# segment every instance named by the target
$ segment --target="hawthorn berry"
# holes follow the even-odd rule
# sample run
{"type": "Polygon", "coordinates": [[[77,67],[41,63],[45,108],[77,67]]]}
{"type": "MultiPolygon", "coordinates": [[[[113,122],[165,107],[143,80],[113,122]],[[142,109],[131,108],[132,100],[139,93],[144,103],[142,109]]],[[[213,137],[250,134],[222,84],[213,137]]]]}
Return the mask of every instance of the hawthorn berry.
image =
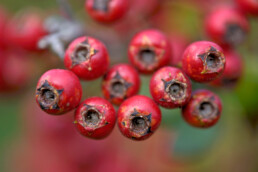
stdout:
{"type": "Polygon", "coordinates": [[[248,21],[242,13],[241,13],[237,10],[231,7],[223,6],[225,7],[221,7],[217,8],[208,15],[205,20],[205,30],[208,36],[216,42],[222,45],[229,46],[235,46],[240,44],[245,40],[247,33],[249,29],[249,25],[248,21]]]}
{"type": "Polygon", "coordinates": [[[195,127],[206,128],[210,127],[216,124],[220,117],[221,116],[222,106],[220,98],[215,94],[208,90],[198,90],[193,94],[191,99],[187,105],[183,107],[182,111],[182,115],[186,122],[195,127]]]}
{"type": "Polygon", "coordinates": [[[138,73],[131,65],[125,64],[120,64],[113,66],[105,75],[102,82],[102,90],[104,97],[114,104],[119,105],[126,99],[137,94],[139,92],[140,84],[140,78],[138,73]]]}
{"type": "Polygon", "coordinates": [[[216,44],[212,42],[206,41],[198,41],[189,45],[186,49],[183,55],[182,63],[182,67],[185,73],[192,79],[198,82],[208,82],[214,80],[221,75],[224,69],[226,60],[225,59],[222,48],[216,44]]]}
{"type": "Polygon", "coordinates": [[[258,1],[256,0],[235,0],[235,1],[240,9],[245,13],[250,14],[256,16],[258,16],[258,1]]]}
{"type": "Polygon", "coordinates": [[[168,64],[170,60],[170,55],[171,55],[169,42],[165,35],[161,32],[157,30],[151,29],[147,30],[142,31],[134,36],[130,43],[128,53],[130,62],[141,72],[147,74],[152,72],[159,68],[168,64]]]}
{"type": "Polygon", "coordinates": [[[124,16],[127,12],[129,7],[129,0],[86,0],[85,3],[85,8],[89,15],[94,19],[99,22],[106,23],[110,23],[118,20],[124,16]]]}
{"type": "Polygon", "coordinates": [[[78,77],[72,72],[68,70],[58,69],[53,69],[44,73],[39,80],[36,89],[36,100],[41,109],[47,113],[55,115],[63,114],[75,108],[79,105],[81,99],[82,93],[82,88],[78,77]]]}
{"type": "Polygon", "coordinates": [[[160,124],[162,116],[161,115],[161,111],[158,105],[151,99],[145,96],[140,95],[136,95],[124,101],[120,106],[118,112],[118,125],[120,130],[123,135],[131,139],[136,140],[144,140],[148,138],[156,131],[160,124]]]}
{"type": "Polygon", "coordinates": [[[5,38],[10,46],[17,46],[29,51],[40,51],[38,47],[38,42],[43,36],[47,34],[47,32],[44,28],[43,23],[43,21],[38,13],[30,11],[28,11],[17,15],[8,22],[5,31],[5,38]]]}
{"type": "Polygon", "coordinates": [[[233,50],[229,49],[228,49],[224,51],[227,63],[226,64],[225,69],[222,75],[217,79],[211,82],[211,85],[218,86],[223,86],[231,88],[235,86],[236,86],[243,73],[243,62],[242,58],[238,53],[233,50]]]}
{"type": "Polygon", "coordinates": [[[70,44],[65,53],[64,63],[66,67],[67,68],[72,71],[79,77],[82,79],[87,80],[92,80],[97,78],[105,74],[108,69],[109,63],[109,58],[107,50],[104,44],[98,40],[91,37],[89,37],[83,36],[85,37],[80,37],[76,39],[70,44]]]}
{"type": "Polygon", "coordinates": [[[172,108],[181,107],[185,105],[190,99],[191,97],[191,93],[192,89],[190,80],[182,70],[174,67],[164,67],[155,72],[151,79],[150,84],[150,91],[152,96],[156,103],[166,108],[172,108]]]}
{"type": "Polygon", "coordinates": [[[104,99],[99,97],[93,97],[87,99],[80,104],[75,113],[75,119],[74,123],[79,132],[84,136],[96,139],[101,139],[109,135],[113,129],[115,125],[116,119],[116,113],[114,108],[111,103],[104,99]]]}

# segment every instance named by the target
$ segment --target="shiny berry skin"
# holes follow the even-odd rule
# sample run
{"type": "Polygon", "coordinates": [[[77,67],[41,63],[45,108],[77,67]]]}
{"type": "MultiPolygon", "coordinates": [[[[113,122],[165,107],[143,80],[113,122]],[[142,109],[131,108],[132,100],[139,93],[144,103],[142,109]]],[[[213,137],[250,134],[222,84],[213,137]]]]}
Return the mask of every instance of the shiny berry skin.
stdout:
{"type": "Polygon", "coordinates": [[[140,95],[136,95],[124,101],[120,106],[118,112],[118,124],[119,128],[123,135],[131,139],[136,140],[144,140],[148,138],[156,131],[160,124],[162,116],[161,115],[161,111],[159,107],[153,100],[148,97],[140,95]]]}
{"type": "Polygon", "coordinates": [[[244,66],[242,58],[238,53],[233,50],[229,49],[225,50],[224,49],[224,53],[226,58],[227,63],[226,64],[225,69],[222,75],[217,79],[212,82],[211,85],[218,86],[222,86],[230,88],[235,87],[242,76],[243,72],[243,68],[244,66]]]}
{"type": "Polygon", "coordinates": [[[171,54],[170,49],[170,45],[168,40],[164,34],[158,30],[150,29],[151,30],[146,30],[142,31],[134,36],[130,43],[128,53],[130,62],[142,73],[146,74],[151,73],[157,69],[168,64],[170,60],[170,56],[171,54]]]}
{"type": "Polygon", "coordinates": [[[208,128],[216,124],[218,121],[221,115],[222,110],[222,106],[220,98],[215,94],[208,90],[197,90],[193,95],[191,99],[187,105],[182,109],[182,115],[186,122],[191,125],[195,127],[204,128],[208,128]]]}
{"type": "Polygon", "coordinates": [[[106,74],[102,82],[102,90],[104,97],[114,104],[119,105],[126,99],[137,94],[139,92],[140,84],[140,78],[138,72],[131,65],[125,64],[120,64],[113,66],[106,74]]]}
{"type": "Polygon", "coordinates": [[[47,113],[55,115],[63,114],[75,108],[79,105],[81,99],[82,93],[82,88],[79,80],[77,76],[72,72],[68,70],[58,69],[53,69],[44,73],[39,80],[36,89],[36,100],[41,109],[47,113]]]}
{"type": "Polygon", "coordinates": [[[7,41],[10,46],[17,46],[29,51],[40,51],[38,47],[38,42],[43,36],[47,34],[47,32],[44,28],[43,23],[43,21],[39,15],[35,12],[27,11],[29,12],[26,12],[16,16],[9,21],[6,27],[6,29],[5,33],[7,41]]]}
{"type": "Polygon", "coordinates": [[[235,0],[238,6],[241,10],[242,11],[245,13],[250,14],[256,16],[258,16],[258,1],[256,0],[235,0]]]}
{"type": "Polygon", "coordinates": [[[96,139],[100,139],[104,138],[110,134],[113,129],[115,125],[116,119],[116,113],[114,108],[111,103],[104,99],[99,97],[93,97],[87,99],[80,104],[75,113],[75,119],[74,123],[78,131],[84,136],[96,139]]]}
{"type": "Polygon", "coordinates": [[[182,63],[182,67],[185,73],[192,79],[198,82],[207,82],[211,81],[215,79],[221,75],[225,67],[225,56],[224,56],[222,48],[216,44],[212,42],[206,41],[198,41],[189,45],[186,49],[183,55],[182,63]]]}
{"type": "Polygon", "coordinates": [[[208,36],[216,42],[222,45],[229,46],[235,46],[240,44],[244,41],[249,30],[249,25],[248,21],[242,13],[241,13],[237,10],[231,7],[223,6],[225,7],[219,7],[217,8],[208,15],[205,20],[205,30],[208,36]]]}
{"type": "Polygon", "coordinates": [[[110,23],[116,21],[120,19],[127,13],[129,5],[129,0],[86,0],[85,4],[85,8],[86,10],[92,18],[99,22],[106,23],[110,23]]]}
{"type": "Polygon", "coordinates": [[[191,93],[192,89],[190,80],[182,70],[174,67],[164,67],[155,72],[151,79],[149,88],[152,96],[155,101],[161,106],[167,108],[172,108],[181,107],[185,105],[190,99],[191,97],[191,93]]]}
{"type": "Polygon", "coordinates": [[[80,37],[76,39],[69,45],[69,46],[66,51],[64,61],[66,68],[72,71],[80,78],[86,80],[92,80],[100,77],[105,74],[108,69],[109,63],[109,58],[107,50],[104,44],[98,40],[91,37],[80,37]]]}

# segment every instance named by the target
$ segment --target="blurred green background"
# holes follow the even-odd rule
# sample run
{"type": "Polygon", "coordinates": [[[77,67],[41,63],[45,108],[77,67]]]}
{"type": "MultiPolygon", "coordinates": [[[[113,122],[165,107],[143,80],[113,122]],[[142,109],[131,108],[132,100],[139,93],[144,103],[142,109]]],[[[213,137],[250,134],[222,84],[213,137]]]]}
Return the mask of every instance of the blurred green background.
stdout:
{"type": "MultiPolygon", "coordinates": [[[[220,88],[214,88],[204,85],[194,84],[195,88],[207,88],[219,94],[223,102],[223,113],[220,122],[213,128],[204,130],[191,127],[186,124],[181,117],[180,110],[167,110],[163,109],[163,119],[161,129],[148,141],[141,143],[128,141],[117,134],[111,138],[116,138],[117,142],[122,142],[121,149],[126,151],[120,151],[125,154],[129,151],[132,157],[136,158],[138,162],[142,159],[137,159],[136,155],[146,153],[138,157],[158,156],[165,146],[166,148],[164,156],[152,158],[150,161],[153,167],[145,168],[141,171],[171,171],[194,172],[211,171],[258,172],[258,166],[258,90],[258,38],[258,22],[257,18],[250,18],[251,28],[248,38],[245,43],[236,49],[244,57],[245,70],[244,75],[236,89],[229,90],[220,88]],[[131,154],[131,149],[135,150],[131,154]],[[148,149],[148,151],[143,151],[143,149],[148,149]]],[[[12,162],[13,153],[12,149],[19,144],[24,144],[24,140],[29,140],[26,132],[26,128],[23,117],[25,101],[34,101],[34,90],[37,80],[42,73],[48,69],[53,67],[44,62],[44,57],[36,58],[35,56],[34,60],[37,65],[31,81],[25,89],[8,95],[4,94],[0,94],[0,171],[9,171],[8,165],[16,166],[12,162]]],[[[181,1],[167,2],[165,7],[167,16],[166,26],[160,26],[160,28],[166,31],[179,31],[193,41],[203,39],[207,39],[203,33],[202,25],[203,13],[198,6],[194,6],[190,1],[185,0],[181,1]]],[[[28,0],[19,1],[9,0],[1,0],[0,5],[6,8],[11,15],[27,7],[35,7],[39,9],[46,15],[54,13],[58,13],[58,4],[53,0],[46,0],[42,1],[28,0]]],[[[85,13],[83,7],[84,0],[72,1],[72,6],[75,11],[77,16],[88,25],[92,24],[102,30],[107,28],[91,21],[85,13]]],[[[100,90],[100,85],[101,79],[89,83],[83,82],[83,86],[86,91],[84,97],[94,95],[101,95],[100,90]]],[[[141,94],[149,95],[148,87],[149,77],[142,76],[142,89],[141,94]]],[[[122,56],[118,59],[113,58],[112,63],[116,63],[119,61],[126,61],[126,51],[121,51],[121,53],[111,53],[122,56]]],[[[64,68],[61,61],[54,60],[56,67],[64,68]]],[[[125,40],[126,43],[119,49],[126,50],[127,40],[125,40]]],[[[142,160],[144,165],[146,160],[142,160]]]]}

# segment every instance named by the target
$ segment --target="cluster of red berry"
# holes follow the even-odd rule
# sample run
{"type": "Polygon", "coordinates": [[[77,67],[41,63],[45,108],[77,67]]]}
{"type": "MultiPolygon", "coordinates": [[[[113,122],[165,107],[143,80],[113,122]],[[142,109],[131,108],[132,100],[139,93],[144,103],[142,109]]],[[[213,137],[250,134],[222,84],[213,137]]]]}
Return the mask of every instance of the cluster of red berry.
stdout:
{"type": "MultiPolygon", "coordinates": [[[[242,74],[243,68],[243,63],[239,54],[234,51],[234,46],[238,45],[244,41],[249,30],[247,15],[258,15],[258,3],[253,0],[235,0],[236,6],[225,6],[217,7],[206,16],[205,23],[206,34],[215,42],[203,41],[197,41],[187,46],[178,47],[177,43],[169,40],[165,34],[156,29],[143,30],[133,37],[128,48],[128,56],[131,64],[118,64],[109,68],[109,54],[105,45],[97,39],[89,36],[78,37],[68,46],[64,55],[64,63],[67,69],[52,69],[43,74],[38,82],[36,90],[36,99],[41,109],[50,114],[58,115],[66,113],[76,108],[74,123],[79,132],[85,136],[97,139],[103,138],[110,134],[115,125],[117,119],[120,130],[127,137],[136,140],[144,140],[153,134],[160,124],[162,115],[159,106],[170,109],[182,108],[182,116],[188,123],[196,127],[206,128],[212,126],[219,120],[222,109],[220,98],[209,90],[196,90],[193,94],[191,81],[213,85],[231,87],[235,86],[242,74]],[[102,92],[104,98],[96,97],[89,98],[81,102],[82,94],[82,87],[79,79],[90,81],[102,77],[102,92]],[[152,98],[138,94],[141,86],[140,74],[152,75],[149,88],[152,98]],[[119,106],[117,113],[112,104],[119,106]]],[[[11,70],[7,65],[12,58],[4,58],[2,49],[12,46],[19,47],[28,51],[39,51],[38,44],[39,40],[47,34],[40,19],[37,14],[28,14],[7,22],[4,13],[0,12],[0,34],[0,86],[0,90],[5,90],[21,83],[26,66],[16,62],[11,64],[16,70],[11,70]],[[15,77],[11,77],[13,72],[15,77]]],[[[136,5],[128,0],[86,0],[85,9],[92,18],[101,23],[111,24],[126,18],[129,10],[134,5],[134,10],[137,11],[137,7],[141,5],[140,1],[136,5]]],[[[142,6],[148,8],[145,0],[142,6]]],[[[154,6],[158,6],[158,0],[154,6]]]]}
{"type": "MultiPolygon", "coordinates": [[[[64,63],[68,70],[58,69],[49,70],[39,78],[36,90],[36,99],[41,109],[50,114],[58,115],[66,113],[76,108],[74,124],[81,134],[90,138],[101,139],[110,134],[115,125],[117,118],[120,131],[127,137],[136,140],[144,140],[153,134],[160,125],[162,115],[159,106],[170,109],[177,108],[182,108],[182,117],[190,124],[196,127],[206,128],[212,126],[219,120],[222,109],[220,98],[209,90],[196,90],[193,94],[191,80],[197,82],[223,86],[233,86],[242,74],[242,62],[237,53],[233,50],[233,46],[238,45],[244,41],[249,28],[248,20],[244,14],[249,13],[257,15],[258,4],[253,1],[236,0],[242,10],[228,6],[218,7],[208,15],[205,21],[205,28],[207,33],[214,42],[204,41],[196,41],[185,48],[179,59],[175,61],[171,51],[172,46],[165,34],[158,30],[152,29],[141,31],[133,37],[128,48],[128,56],[132,66],[128,64],[117,64],[109,69],[109,57],[107,49],[103,43],[97,39],[87,36],[77,38],[69,45],[65,52],[64,63]],[[81,102],[82,90],[79,78],[88,81],[103,77],[102,90],[104,98],[96,97],[89,98],[81,102]],[[138,94],[140,86],[140,80],[139,73],[146,74],[153,74],[149,86],[150,92],[153,99],[138,94]],[[119,105],[117,114],[112,104],[119,105]],[[171,62],[178,67],[171,67],[171,62]]],[[[112,23],[121,18],[126,14],[129,4],[129,0],[87,0],[85,6],[88,13],[96,20],[103,23],[112,23]]]]}

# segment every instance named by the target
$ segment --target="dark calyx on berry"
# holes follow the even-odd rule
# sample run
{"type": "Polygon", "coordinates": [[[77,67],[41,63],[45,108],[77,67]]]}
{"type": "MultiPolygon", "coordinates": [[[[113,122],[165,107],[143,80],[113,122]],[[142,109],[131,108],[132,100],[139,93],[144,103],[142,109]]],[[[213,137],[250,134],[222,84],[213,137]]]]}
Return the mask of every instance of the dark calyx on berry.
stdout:
{"type": "Polygon", "coordinates": [[[221,66],[222,64],[220,55],[217,53],[212,53],[214,52],[210,53],[209,53],[206,59],[207,68],[211,70],[215,70],[221,66]]]}
{"type": "Polygon", "coordinates": [[[214,47],[211,47],[209,51],[203,54],[199,55],[199,56],[203,62],[205,64],[203,64],[205,68],[205,73],[214,72],[216,72],[224,66],[223,59],[221,56],[221,53],[217,51],[214,47]]]}
{"type": "Polygon", "coordinates": [[[124,82],[120,80],[113,80],[113,82],[111,84],[111,94],[115,97],[123,97],[125,95],[126,91],[127,90],[124,82]]]}
{"type": "Polygon", "coordinates": [[[99,11],[108,12],[109,2],[111,0],[94,0],[93,7],[94,9],[99,11]]]}
{"type": "Polygon", "coordinates": [[[72,61],[74,65],[79,64],[83,62],[88,60],[90,57],[90,48],[89,44],[87,44],[81,43],[83,44],[79,44],[76,48],[72,57],[72,61]]]}
{"type": "Polygon", "coordinates": [[[48,81],[45,81],[43,85],[38,89],[37,90],[36,94],[38,95],[38,101],[42,109],[59,109],[58,105],[59,97],[62,94],[63,90],[57,90],[51,86],[49,85],[48,81]]]}
{"type": "Polygon", "coordinates": [[[169,95],[170,97],[173,101],[182,100],[184,99],[186,95],[185,96],[186,92],[186,85],[178,81],[173,80],[171,81],[167,81],[169,82],[163,81],[165,85],[165,90],[169,95]]]}
{"type": "Polygon", "coordinates": [[[144,116],[140,114],[137,110],[133,110],[135,111],[131,114],[130,125],[130,129],[131,131],[140,135],[145,135],[149,133],[150,133],[151,126],[150,128],[151,122],[151,114],[147,116],[144,116]]]}
{"type": "Polygon", "coordinates": [[[110,89],[110,93],[112,97],[117,97],[124,98],[126,96],[127,90],[132,84],[127,82],[119,73],[118,71],[112,80],[111,79],[110,89]]]}
{"type": "Polygon", "coordinates": [[[41,92],[41,96],[40,96],[44,102],[44,103],[49,105],[50,104],[51,104],[55,101],[56,97],[54,93],[54,92],[49,89],[42,89],[41,92]]]}
{"type": "Polygon", "coordinates": [[[202,119],[212,119],[216,117],[218,112],[218,110],[216,106],[213,106],[215,105],[211,102],[209,101],[205,101],[201,103],[200,102],[198,109],[197,108],[198,114],[198,116],[202,119]]]}
{"type": "Polygon", "coordinates": [[[146,130],[147,129],[148,129],[147,123],[146,122],[144,118],[140,117],[134,117],[132,120],[132,130],[137,133],[140,133],[146,130]]]}
{"type": "Polygon", "coordinates": [[[102,115],[99,111],[94,108],[88,108],[86,112],[85,111],[83,115],[84,117],[84,121],[88,127],[92,127],[93,128],[98,127],[99,124],[101,120],[102,115]]]}
{"type": "Polygon", "coordinates": [[[238,45],[243,42],[246,36],[246,34],[244,30],[237,24],[228,24],[226,30],[226,32],[224,38],[225,42],[230,44],[233,45],[238,45]]]}
{"type": "Polygon", "coordinates": [[[139,53],[139,59],[142,63],[146,65],[146,66],[154,64],[156,60],[156,54],[153,50],[149,49],[142,49],[139,53]]]}

